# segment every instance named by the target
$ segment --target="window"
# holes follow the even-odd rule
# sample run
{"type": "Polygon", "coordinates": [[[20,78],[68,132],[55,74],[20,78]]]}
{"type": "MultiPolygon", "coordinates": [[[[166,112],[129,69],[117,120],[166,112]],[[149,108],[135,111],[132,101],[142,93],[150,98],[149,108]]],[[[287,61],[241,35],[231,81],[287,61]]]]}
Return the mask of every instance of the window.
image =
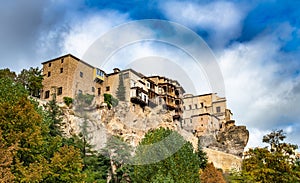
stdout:
{"type": "Polygon", "coordinates": [[[183,109],[186,110],[186,108],[187,107],[183,106],[183,109]]]}
{"type": "Polygon", "coordinates": [[[100,96],[101,92],[101,88],[98,88],[98,96],[100,96]]]}
{"type": "Polygon", "coordinates": [[[83,78],[83,72],[80,72],[80,77],[83,78]]]}
{"type": "Polygon", "coordinates": [[[63,73],[63,68],[60,68],[60,73],[63,73]]]}
{"type": "Polygon", "coordinates": [[[190,106],[189,104],[189,110],[193,109],[192,108],[191,104],[190,106]]]}
{"type": "Polygon", "coordinates": [[[106,91],[110,91],[110,86],[107,86],[106,89],[106,91]]]}
{"type": "Polygon", "coordinates": [[[49,62],[48,67],[51,67],[51,63],[50,64],[49,62]]]}
{"type": "Polygon", "coordinates": [[[64,63],[64,58],[62,58],[61,61],[61,63],[64,63]]]}
{"type": "Polygon", "coordinates": [[[81,94],[82,94],[82,90],[78,90],[78,93],[81,94]]]}
{"type": "Polygon", "coordinates": [[[49,78],[51,76],[51,72],[49,70],[48,75],[49,78]]]}
{"type": "Polygon", "coordinates": [[[95,92],[95,88],[93,86],[92,88],[92,92],[95,92]]]}
{"type": "Polygon", "coordinates": [[[190,119],[190,123],[192,123],[192,119],[190,119]]]}
{"type": "Polygon", "coordinates": [[[202,103],[204,102],[200,103],[201,108],[203,108],[204,104],[202,103]]]}
{"type": "Polygon", "coordinates": [[[198,107],[196,103],[195,105],[195,109],[199,108],[198,107]]]}
{"type": "Polygon", "coordinates": [[[49,98],[50,96],[50,91],[49,90],[45,92],[45,99],[49,98]]]}
{"type": "Polygon", "coordinates": [[[221,107],[217,106],[219,107],[216,107],[216,112],[219,113],[221,112],[221,107]]]}
{"type": "Polygon", "coordinates": [[[129,73],[128,72],[123,74],[123,79],[125,79],[129,78],[129,73]]]}
{"type": "Polygon", "coordinates": [[[61,95],[62,93],[62,87],[59,87],[57,91],[57,95],[61,95]]]}

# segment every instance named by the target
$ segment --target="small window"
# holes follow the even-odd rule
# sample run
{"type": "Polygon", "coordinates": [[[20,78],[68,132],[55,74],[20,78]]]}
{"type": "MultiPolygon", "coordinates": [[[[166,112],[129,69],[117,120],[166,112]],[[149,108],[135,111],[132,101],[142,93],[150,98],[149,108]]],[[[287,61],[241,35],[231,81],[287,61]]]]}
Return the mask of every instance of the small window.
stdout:
{"type": "Polygon", "coordinates": [[[57,95],[62,95],[62,87],[59,87],[57,91],[57,95]]]}
{"type": "Polygon", "coordinates": [[[92,92],[95,92],[95,88],[93,86],[92,88],[92,92]]]}
{"type": "Polygon", "coordinates": [[[100,96],[101,92],[101,88],[98,88],[98,96],[100,96]]]}
{"type": "Polygon", "coordinates": [[[219,113],[221,112],[221,107],[216,107],[216,112],[219,113]]]}
{"type": "Polygon", "coordinates": [[[51,76],[51,72],[49,70],[48,75],[49,78],[51,76]]]}
{"type": "Polygon", "coordinates": [[[192,106],[190,104],[189,107],[190,111],[192,108],[192,106]]]}
{"type": "Polygon", "coordinates": [[[51,67],[51,63],[50,64],[49,62],[48,67],[51,67]]]}
{"type": "Polygon", "coordinates": [[[45,92],[45,99],[49,98],[50,96],[50,91],[49,90],[45,92]]]}
{"type": "Polygon", "coordinates": [[[63,73],[63,68],[60,68],[60,73],[63,73]]]}
{"type": "Polygon", "coordinates": [[[198,107],[196,103],[195,105],[195,109],[199,108],[198,107]]]}
{"type": "Polygon", "coordinates": [[[80,72],[80,77],[83,78],[83,72],[80,72]]]}
{"type": "Polygon", "coordinates": [[[110,86],[107,86],[106,89],[106,91],[110,91],[110,86]]]}
{"type": "Polygon", "coordinates": [[[192,119],[190,119],[190,123],[192,123],[192,119]]]}
{"type": "Polygon", "coordinates": [[[64,63],[64,58],[62,58],[61,61],[61,63],[64,63]]]}
{"type": "Polygon", "coordinates": [[[183,106],[183,109],[186,110],[186,108],[187,107],[183,106]]]}
{"type": "Polygon", "coordinates": [[[202,103],[200,103],[201,108],[203,108],[204,104],[202,103]]]}
{"type": "Polygon", "coordinates": [[[125,79],[129,78],[129,73],[128,72],[123,74],[123,79],[125,79]]]}

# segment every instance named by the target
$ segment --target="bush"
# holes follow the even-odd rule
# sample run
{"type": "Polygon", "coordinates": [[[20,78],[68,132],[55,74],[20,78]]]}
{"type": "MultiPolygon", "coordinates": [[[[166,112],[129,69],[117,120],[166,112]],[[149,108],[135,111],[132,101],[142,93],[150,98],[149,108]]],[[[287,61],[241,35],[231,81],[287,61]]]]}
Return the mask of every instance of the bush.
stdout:
{"type": "Polygon", "coordinates": [[[65,104],[69,107],[71,103],[72,104],[73,103],[73,99],[70,97],[64,97],[63,99],[65,104]]]}
{"type": "Polygon", "coordinates": [[[110,94],[105,93],[104,96],[104,101],[107,105],[109,110],[110,109],[112,108],[110,107],[114,107],[118,105],[118,100],[115,98],[110,94]]]}

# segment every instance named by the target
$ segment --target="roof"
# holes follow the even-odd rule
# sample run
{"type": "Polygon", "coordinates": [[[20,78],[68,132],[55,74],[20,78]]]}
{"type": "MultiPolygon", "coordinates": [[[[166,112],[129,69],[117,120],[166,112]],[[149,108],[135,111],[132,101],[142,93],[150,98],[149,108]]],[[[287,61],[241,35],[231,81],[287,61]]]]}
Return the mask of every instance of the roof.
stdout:
{"type": "MultiPolygon", "coordinates": [[[[42,62],[42,64],[46,64],[55,60],[57,60],[68,57],[71,57],[76,60],[92,68],[97,68],[93,66],[78,58],[71,54],[68,54],[61,56],[44,62],[42,62]]],[[[103,70],[102,71],[105,73],[103,70]]],[[[98,67],[97,69],[99,69],[98,67]]]]}

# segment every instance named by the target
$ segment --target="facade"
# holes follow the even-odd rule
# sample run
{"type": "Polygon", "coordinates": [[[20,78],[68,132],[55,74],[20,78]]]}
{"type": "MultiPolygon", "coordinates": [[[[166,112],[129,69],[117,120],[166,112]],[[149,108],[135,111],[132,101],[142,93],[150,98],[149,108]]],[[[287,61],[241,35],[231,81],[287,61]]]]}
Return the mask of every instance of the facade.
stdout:
{"type": "Polygon", "coordinates": [[[184,110],[183,115],[183,119],[181,122],[182,127],[188,131],[192,132],[199,136],[207,134],[214,134],[218,132],[226,122],[231,120],[231,114],[230,110],[226,106],[226,99],[219,97],[214,93],[209,94],[201,95],[194,96],[189,94],[183,96],[183,108],[184,110]]]}
{"type": "Polygon", "coordinates": [[[44,77],[43,84],[43,89],[41,93],[41,98],[47,100],[51,100],[54,93],[56,96],[56,100],[59,102],[63,102],[63,97],[68,97],[75,98],[78,93],[88,94],[96,96],[96,101],[100,102],[102,100],[100,96],[104,86],[103,85],[106,75],[103,71],[88,64],[74,56],[70,54],[68,54],[42,63],[43,67],[43,73],[44,77]]]}
{"type": "Polygon", "coordinates": [[[145,106],[154,107],[158,105],[163,105],[167,110],[174,111],[173,120],[179,121],[182,128],[193,133],[197,136],[201,136],[207,134],[215,134],[226,125],[235,124],[231,118],[232,112],[226,107],[226,99],[219,97],[214,93],[199,95],[184,94],[185,91],[178,81],[162,76],[146,76],[132,69],[121,70],[117,68],[113,69],[112,73],[107,74],[101,69],[94,67],[72,55],[68,54],[42,63],[44,76],[43,85],[43,89],[41,92],[41,98],[47,100],[51,100],[54,93],[58,102],[63,102],[63,97],[72,97],[74,100],[79,93],[94,95],[95,99],[94,102],[99,105],[104,102],[103,94],[107,93],[116,98],[121,98],[125,101],[130,103],[133,108],[138,105],[144,108],[145,106]]]}

